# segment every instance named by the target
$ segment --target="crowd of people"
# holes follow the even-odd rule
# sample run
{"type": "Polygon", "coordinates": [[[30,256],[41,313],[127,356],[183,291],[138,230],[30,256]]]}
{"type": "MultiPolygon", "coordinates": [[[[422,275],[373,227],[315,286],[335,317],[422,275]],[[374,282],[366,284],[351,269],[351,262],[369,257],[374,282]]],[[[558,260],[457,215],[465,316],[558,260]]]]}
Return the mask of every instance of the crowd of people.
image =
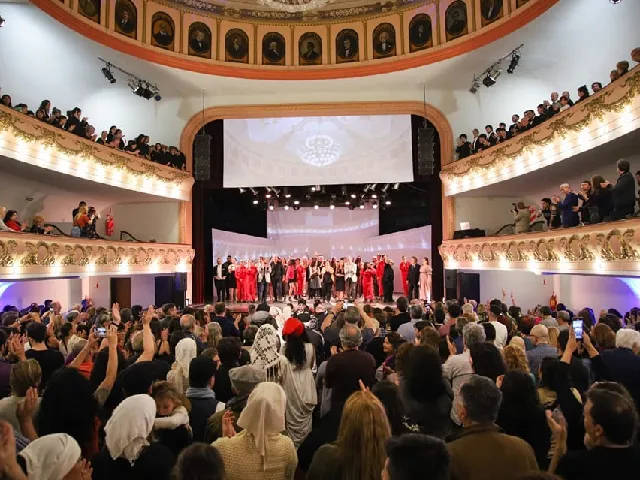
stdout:
{"type": "Polygon", "coordinates": [[[98,308],[89,298],[63,312],[60,302],[48,300],[20,311],[9,305],[3,309],[0,332],[0,471],[5,479],[66,480],[109,479],[244,480],[248,478],[373,480],[596,479],[616,471],[621,478],[632,478],[640,467],[640,448],[636,439],[640,401],[640,307],[623,315],[613,309],[596,314],[586,308],[574,314],[555,298],[524,313],[513,298],[509,308],[504,297],[480,304],[472,300],[427,303],[402,297],[392,306],[328,304],[326,309],[311,308],[304,300],[247,315],[232,313],[223,302],[179,311],[175,305],[98,308]]]}
{"type": "Polygon", "coordinates": [[[640,188],[640,171],[636,171],[634,179],[629,162],[622,159],[617,162],[617,172],[618,176],[614,185],[600,175],[596,175],[589,179],[582,180],[579,191],[575,192],[567,182],[560,185],[560,195],[552,197],[546,197],[541,200],[541,208],[534,204],[526,206],[523,201],[513,205],[512,213],[514,217],[515,233],[538,232],[550,229],[576,227],[580,225],[587,225],[626,219],[634,216],[637,201],[636,194],[636,183],[640,188]]]}
{"type": "Polygon", "coordinates": [[[127,140],[123,132],[116,125],[112,125],[108,131],[102,131],[99,136],[95,126],[90,123],[88,118],[82,116],[82,110],[78,107],[66,111],[66,115],[58,108],[52,107],[51,100],[44,99],[34,113],[26,104],[22,103],[13,106],[11,96],[3,93],[0,99],[0,104],[6,107],[41,121],[90,141],[112,148],[164,165],[186,171],[186,156],[176,147],[157,143],[152,146],[148,135],[140,134],[133,139],[127,140]]]}
{"type": "MultiPolygon", "coordinates": [[[[0,232],[4,231],[9,232],[25,232],[46,235],[58,233],[49,225],[46,225],[44,217],[40,215],[34,216],[30,226],[28,222],[20,222],[17,210],[8,210],[5,206],[0,206],[0,232]]],[[[95,207],[90,206],[84,201],[80,201],[78,206],[72,210],[73,225],[70,233],[72,237],[81,238],[100,238],[96,232],[96,221],[100,219],[100,214],[96,211],[95,207]]],[[[113,221],[110,212],[107,216],[107,223],[113,221]]]]}
{"type": "MultiPolygon", "coordinates": [[[[361,297],[366,301],[379,300],[390,304],[393,300],[394,284],[395,280],[394,261],[384,254],[375,255],[370,262],[365,261],[359,256],[355,259],[348,257],[326,259],[321,255],[316,254],[311,257],[293,258],[288,259],[276,256],[269,258],[261,257],[257,260],[243,260],[238,263],[237,259],[229,255],[224,263],[220,257],[214,267],[214,280],[217,300],[243,303],[306,299],[343,300],[354,300],[361,297]]],[[[427,257],[423,258],[421,264],[415,255],[408,262],[406,256],[402,256],[399,267],[404,294],[411,299],[430,300],[432,268],[427,257]]]]}
{"type": "MultiPolygon", "coordinates": [[[[459,160],[488,149],[504,142],[543,123],[556,115],[589,98],[592,91],[593,95],[603,89],[603,83],[593,81],[590,92],[587,85],[580,86],[577,92],[578,98],[574,101],[569,91],[564,91],[561,96],[558,92],[551,93],[549,100],[544,100],[537,106],[536,110],[526,110],[521,118],[518,114],[513,114],[511,119],[512,123],[508,128],[505,122],[500,122],[498,128],[494,130],[493,125],[486,125],[483,134],[477,128],[472,131],[473,137],[470,142],[466,134],[462,134],[458,137],[456,152],[459,160]]],[[[610,81],[613,83],[628,73],[630,68],[630,63],[624,60],[617,63],[616,68],[610,72],[610,81]]],[[[640,47],[631,51],[631,57],[634,62],[640,63],[640,47]]]]}

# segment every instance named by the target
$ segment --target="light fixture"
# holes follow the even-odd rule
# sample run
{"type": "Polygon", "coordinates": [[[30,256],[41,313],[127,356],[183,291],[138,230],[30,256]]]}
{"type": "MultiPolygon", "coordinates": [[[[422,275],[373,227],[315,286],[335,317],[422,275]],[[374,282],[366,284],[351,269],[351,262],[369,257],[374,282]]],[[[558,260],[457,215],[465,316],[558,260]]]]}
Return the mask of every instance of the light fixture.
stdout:
{"type": "Polygon", "coordinates": [[[253,202],[254,205],[258,205],[259,203],[258,199],[254,199],[253,202]]]}
{"type": "Polygon", "coordinates": [[[299,208],[301,208],[299,204],[295,204],[293,207],[293,210],[297,211],[301,209],[299,208]]]}
{"type": "Polygon", "coordinates": [[[250,191],[254,194],[252,195],[258,195],[258,191],[254,190],[256,189],[252,187],[250,187],[250,191]]]}
{"type": "Polygon", "coordinates": [[[285,210],[289,210],[289,205],[287,204],[285,204],[284,208],[285,210]]]}
{"type": "Polygon", "coordinates": [[[390,186],[390,184],[388,183],[386,184],[385,185],[382,190],[385,194],[386,193],[390,186]]]}
{"type": "Polygon", "coordinates": [[[333,210],[335,209],[335,205],[332,203],[331,203],[329,208],[332,210],[333,210]]]}
{"type": "Polygon", "coordinates": [[[305,163],[313,166],[320,167],[326,166],[335,163],[340,157],[342,153],[342,147],[338,144],[330,137],[326,135],[313,135],[305,140],[303,146],[299,149],[297,153],[301,160],[305,163]]]}
{"type": "MultiPolygon", "coordinates": [[[[615,5],[620,4],[622,0],[610,0],[610,4],[611,3],[615,5]]],[[[0,25],[1,27],[1,22],[0,25]]]]}
{"type": "Polygon", "coordinates": [[[274,208],[273,204],[270,204],[269,206],[269,210],[273,211],[274,209],[274,208]]]}
{"type": "Polygon", "coordinates": [[[395,190],[398,190],[400,183],[395,183],[393,186],[394,191],[395,190]]]}
{"type": "Polygon", "coordinates": [[[488,88],[492,86],[496,83],[499,76],[501,75],[502,71],[498,62],[490,67],[487,72],[485,77],[481,82],[488,88]]]}
{"type": "Polygon", "coordinates": [[[350,205],[350,201],[348,200],[346,200],[345,203],[345,205],[350,205]]]}
{"type": "Polygon", "coordinates": [[[1,15],[0,17],[0,27],[1,27],[5,24],[5,20],[1,15]]]}
{"type": "Polygon", "coordinates": [[[305,12],[320,9],[333,1],[331,0],[298,0],[294,1],[282,0],[259,0],[260,4],[267,6],[276,10],[291,12],[305,12]]]}
{"type": "Polygon", "coordinates": [[[246,190],[244,188],[240,187],[239,186],[239,190],[240,194],[246,193],[245,192],[246,190]]]}
{"type": "Polygon", "coordinates": [[[372,205],[373,210],[374,209],[377,209],[378,207],[377,201],[376,203],[375,201],[372,205]]]}
{"type": "Polygon", "coordinates": [[[385,203],[385,205],[391,205],[392,201],[391,203],[391,200],[386,200],[385,203]]]}
{"type": "Polygon", "coordinates": [[[361,202],[359,206],[359,207],[361,210],[365,208],[365,206],[363,202],[361,202]]]}
{"type": "Polygon", "coordinates": [[[291,197],[291,193],[290,195],[288,187],[284,187],[284,194],[285,198],[289,198],[291,197]]]}
{"type": "Polygon", "coordinates": [[[103,67],[101,71],[106,79],[112,84],[116,83],[116,79],[111,71],[111,64],[107,63],[106,67],[103,67]]]}
{"type": "Polygon", "coordinates": [[[354,199],[356,198],[356,194],[351,194],[351,198],[354,199]]]}
{"type": "Polygon", "coordinates": [[[376,199],[377,197],[377,196],[375,193],[371,195],[372,200],[373,199],[376,199]]]}
{"type": "Polygon", "coordinates": [[[519,63],[520,58],[521,58],[518,52],[514,52],[509,66],[507,69],[507,73],[509,74],[513,74],[515,70],[519,63]]]}
{"type": "Polygon", "coordinates": [[[298,200],[294,200],[294,205],[299,205],[300,203],[300,201],[298,200]]]}
{"type": "Polygon", "coordinates": [[[316,187],[314,186],[312,186],[311,189],[312,192],[315,192],[316,191],[316,187]]]}
{"type": "Polygon", "coordinates": [[[314,205],[314,209],[317,210],[319,209],[319,205],[317,203],[314,205]]]}
{"type": "Polygon", "coordinates": [[[477,93],[480,88],[481,85],[478,79],[479,78],[474,77],[474,80],[472,81],[470,89],[469,88],[470,93],[474,94],[477,93]]]}
{"type": "Polygon", "coordinates": [[[271,194],[270,193],[266,193],[265,195],[265,199],[266,197],[267,199],[271,198],[271,194]]]}
{"type": "Polygon", "coordinates": [[[353,210],[357,207],[353,204],[351,204],[348,206],[349,210],[353,210]]]}

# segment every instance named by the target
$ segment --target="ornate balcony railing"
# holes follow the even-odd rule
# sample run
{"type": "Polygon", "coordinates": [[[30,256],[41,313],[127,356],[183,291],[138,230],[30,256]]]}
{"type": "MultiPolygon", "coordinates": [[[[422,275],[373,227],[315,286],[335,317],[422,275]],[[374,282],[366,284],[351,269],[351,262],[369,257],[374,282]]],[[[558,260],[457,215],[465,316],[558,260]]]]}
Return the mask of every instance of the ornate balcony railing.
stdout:
{"type": "Polygon", "coordinates": [[[440,174],[445,190],[445,194],[449,196],[476,189],[529,173],[572,157],[577,154],[614,140],[640,127],[640,67],[637,67],[622,78],[586,100],[559,114],[542,124],[499,145],[482,152],[444,166],[440,174]]]}
{"type": "Polygon", "coordinates": [[[99,183],[136,191],[151,193],[158,196],[188,201],[194,180],[190,173],[155,163],[84,139],[8,108],[0,105],[0,155],[35,166],[55,171],[99,183]]]}
{"type": "Polygon", "coordinates": [[[189,245],[177,244],[142,243],[97,240],[49,235],[40,235],[24,233],[0,232],[0,278],[7,280],[17,279],[77,276],[89,275],[94,276],[132,274],[152,274],[186,272],[190,271],[195,252],[189,245]]]}
{"type": "Polygon", "coordinates": [[[640,276],[640,217],[627,220],[573,228],[495,237],[485,237],[446,241],[438,248],[446,268],[457,268],[473,270],[511,270],[530,271],[536,273],[574,273],[578,274],[640,276]]]}

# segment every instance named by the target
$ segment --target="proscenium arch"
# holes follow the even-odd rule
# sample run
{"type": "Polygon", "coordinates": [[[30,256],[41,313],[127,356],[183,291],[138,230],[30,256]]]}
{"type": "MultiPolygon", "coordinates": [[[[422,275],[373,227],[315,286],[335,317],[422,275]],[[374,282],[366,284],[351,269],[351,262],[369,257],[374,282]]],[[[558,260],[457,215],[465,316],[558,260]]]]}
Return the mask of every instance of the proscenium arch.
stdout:
{"type": "MultiPolygon", "coordinates": [[[[196,135],[201,128],[213,121],[221,119],[240,119],[286,117],[319,116],[396,115],[404,114],[421,116],[432,122],[439,134],[442,166],[453,162],[454,132],[444,113],[434,106],[416,101],[400,101],[398,102],[361,102],[339,103],[289,104],[261,105],[242,105],[211,107],[193,115],[183,129],[180,140],[180,149],[187,156],[187,169],[193,171],[192,147],[196,135]]],[[[453,198],[444,196],[443,188],[442,207],[442,217],[443,239],[451,239],[454,231],[454,205],[453,198]]],[[[190,202],[181,203],[181,242],[191,244],[192,207],[190,202]]]]}

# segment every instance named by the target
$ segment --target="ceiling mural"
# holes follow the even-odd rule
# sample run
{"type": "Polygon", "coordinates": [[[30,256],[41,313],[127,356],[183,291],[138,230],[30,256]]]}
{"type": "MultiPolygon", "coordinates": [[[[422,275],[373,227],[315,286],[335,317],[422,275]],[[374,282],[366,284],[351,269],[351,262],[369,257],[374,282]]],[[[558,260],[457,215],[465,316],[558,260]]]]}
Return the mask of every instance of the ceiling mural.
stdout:
{"type": "Polygon", "coordinates": [[[529,0],[524,3],[518,0],[392,0],[382,3],[369,0],[227,0],[131,0],[111,0],[104,2],[89,0],[31,0],[34,4],[58,20],[89,38],[126,53],[158,63],[182,69],[217,75],[267,79],[301,79],[338,78],[379,74],[425,65],[470,51],[505,35],[534,19],[560,0],[529,0]]]}

